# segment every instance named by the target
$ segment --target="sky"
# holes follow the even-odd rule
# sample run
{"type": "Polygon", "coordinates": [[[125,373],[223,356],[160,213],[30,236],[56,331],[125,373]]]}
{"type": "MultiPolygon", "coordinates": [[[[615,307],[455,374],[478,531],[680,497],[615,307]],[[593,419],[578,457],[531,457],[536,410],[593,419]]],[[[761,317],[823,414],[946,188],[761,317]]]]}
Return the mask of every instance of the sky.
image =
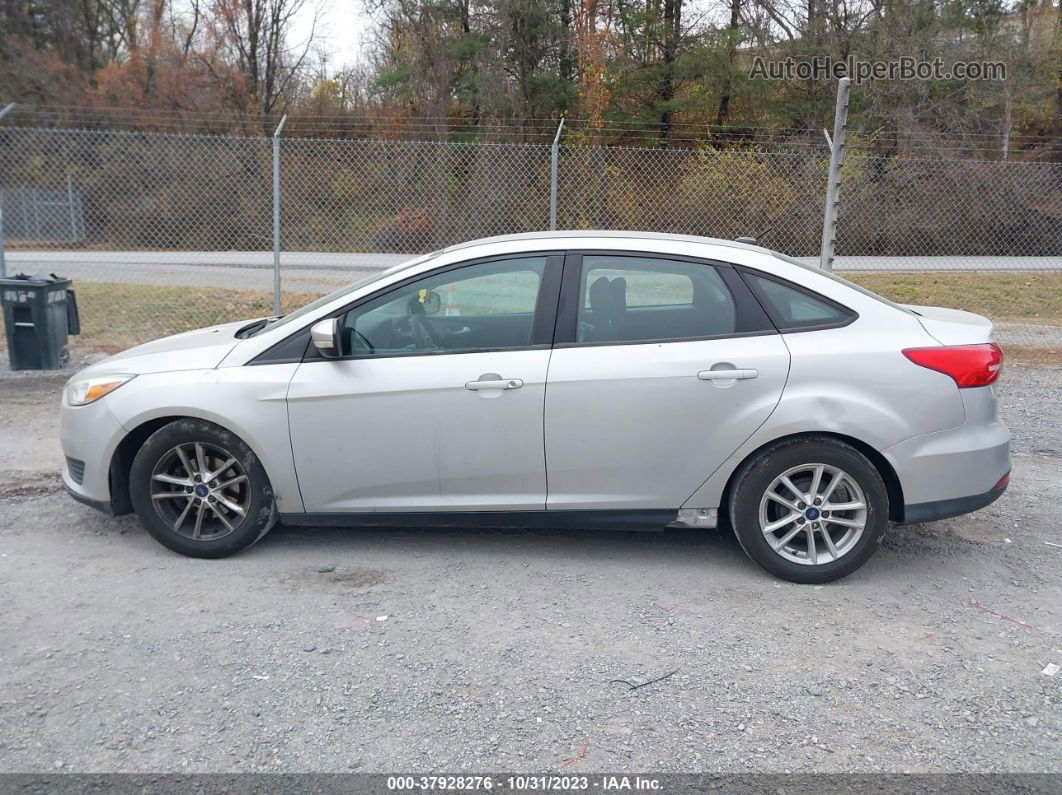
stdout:
{"type": "Polygon", "coordinates": [[[361,49],[368,41],[368,34],[371,21],[364,9],[362,0],[307,0],[305,6],[297,17],[291,33],[291,43],[294,48],[303,46],[313,29],[314,9],[318,8],[319,16],[315,35],[315,48],[327,56],[329,70],[333,71],[358,62],[361,58],[361,49]]]}

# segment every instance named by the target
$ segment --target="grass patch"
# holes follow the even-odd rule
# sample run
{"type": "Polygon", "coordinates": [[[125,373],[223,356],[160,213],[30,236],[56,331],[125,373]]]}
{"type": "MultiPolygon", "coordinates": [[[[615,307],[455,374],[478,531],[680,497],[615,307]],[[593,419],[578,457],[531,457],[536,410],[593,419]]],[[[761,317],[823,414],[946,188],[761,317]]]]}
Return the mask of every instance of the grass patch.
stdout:
{"type": "Polygon", "coordinates": [[[998,321],[1062,326],[1062,272],[1013,272],[865,273],[840,273],[847,279],[900,303],[949,307],[977,313],[998,321]]]}
{"type": "MultiPolygon", "coordinates": [[[[77,296],[81,323],[81,334],[70,338],[69,346],[74,356],[100,352],[111,354],[154,339],[192,329],[273,314],[272,296],[257,292],[227,289],[78,282],[73,286],[77,296]]],[[[290,293],[282,295],[282,311],[289,312],[316,298],[320,294],[290,293]]],[[[0,338],[0,345],[6,348],[6,340],[0,338]]]]}
{"type": "MultiPolygon", "coordinates": [[[[844,277],[899,303],[947,307],[965,310],[986,316],[994,321],[1027,325],[1062,326],[1062,272],[941,272],[937,273],[841,273],[844,277]]],[[[1035,365],[1062,365],[1062,350],[1058,346],[1008,342],[1002,343],[1007,361],[1035,365]]]]}

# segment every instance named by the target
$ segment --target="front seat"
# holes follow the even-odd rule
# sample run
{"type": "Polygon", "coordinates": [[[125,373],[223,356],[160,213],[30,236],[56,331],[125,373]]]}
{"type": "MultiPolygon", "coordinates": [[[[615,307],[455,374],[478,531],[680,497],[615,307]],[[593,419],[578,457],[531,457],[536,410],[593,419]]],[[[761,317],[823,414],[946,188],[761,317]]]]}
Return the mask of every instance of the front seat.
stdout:
{"type": "Polygon", "coordinates": [[[590,319],[590,328],[584,339],[588,341],[612,341],[621,338],[623,320],[626,309],[626,280],[621,277],[610,281],[607,277],[601,276],[592,283],[589,289],[590,319]]]}
{"type": "Polygon", "coordinates": [[[610,324],[611,340],[623,340],[627,325],[627,283],[625,277],[618,277],[611,280],[610,285],[612,297],[614,316],[610,324]]]}

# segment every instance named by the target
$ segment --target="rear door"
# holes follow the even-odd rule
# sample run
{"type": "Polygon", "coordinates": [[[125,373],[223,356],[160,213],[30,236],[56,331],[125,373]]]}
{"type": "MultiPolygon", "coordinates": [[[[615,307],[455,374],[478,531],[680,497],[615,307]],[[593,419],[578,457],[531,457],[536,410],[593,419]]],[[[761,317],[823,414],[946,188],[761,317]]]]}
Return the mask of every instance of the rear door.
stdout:
{"type": "Polygon", "coordinates": [[[545,409],[548,509],[678,508],[770,415],[780,398],[788,374],[790,353],[744,282],[728,264],[633,253],[577,252],[566,257],[557,336],[548,374],[545,409]]]}

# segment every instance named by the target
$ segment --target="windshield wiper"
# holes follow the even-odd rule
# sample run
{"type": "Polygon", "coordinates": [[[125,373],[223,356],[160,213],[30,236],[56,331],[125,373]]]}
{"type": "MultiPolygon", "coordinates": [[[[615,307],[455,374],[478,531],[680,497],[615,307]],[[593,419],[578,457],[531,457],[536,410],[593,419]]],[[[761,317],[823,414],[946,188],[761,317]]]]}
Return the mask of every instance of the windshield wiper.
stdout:
{"type": "Polygon", "coordinates": [[[241,328],[236,332],[235,337],[239,339],[244,339],[255,335],[280,319],[283,316],[276,316],[257,320],[241,328]]]}

